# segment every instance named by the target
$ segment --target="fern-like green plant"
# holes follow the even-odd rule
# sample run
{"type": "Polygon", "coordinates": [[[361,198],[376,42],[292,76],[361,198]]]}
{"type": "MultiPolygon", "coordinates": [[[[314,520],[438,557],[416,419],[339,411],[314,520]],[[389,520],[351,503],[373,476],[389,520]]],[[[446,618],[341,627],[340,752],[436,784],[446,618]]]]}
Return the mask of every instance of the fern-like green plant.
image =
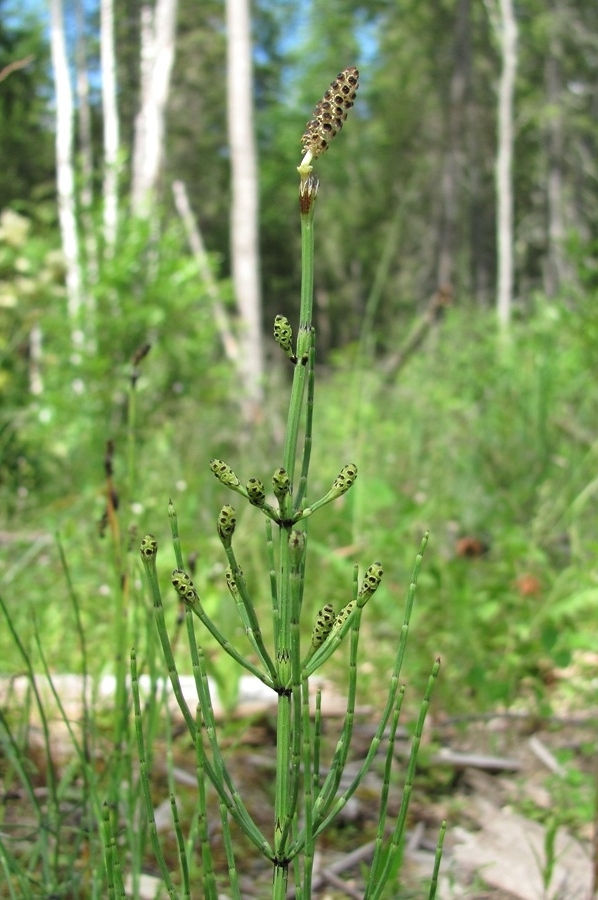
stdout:
{"type": "MultiPolygon", "coordinates": [[[[312,638],[304,645],[304,576],[309,545],[308,528],[310,517],[352,488],[357,476],[357,465],[346,462],[324,496],[312,500],[309,494],[315,374],[315,333],[313,325],[314,219],[319,183],[311,165],[338,134],[357,96],[359,72],[353,66],[340,73],[317,105],[302,138],[304,157],[298,169],[302,257],[302,283],[299,321],[296,337],[287,318],[280,313],[274,321],[274,338],[294,369],[282,459],[273,462],[270,499],[264,483],[255,473],[244,483],[225,461],[213,459],[209,465],[221,485],[263,513],[272,595],[266,609],[250,592],[235,550],[236,512],[225,502],[215,523],[227,565],[225,580],[252,651],[251,659],[242,653],[210,618],[184,565],[176,513],[172,504],[169,509],[176,563],[171,582],[185,607],[189,652],[197,693],[197,708],[190,708],[184,696],[165,619],[163,600],[156,571],[157,541],[151,534],[142,539],[141,556],[153,602],[157,628],[174,693],[196,750],[199,805],[197,839],[202,871],[201,896],[213,900],[218,896],[207,823],[210,818],[206,787],[209,782],[217,795],[229,877],[228,891],[233,898],[240,898],[234,847],[234,829],[239,829],[273,868],[272,899],[284,900],[291,881],[297,898],[310,899],[312,892],[312,873],[316,844],[364,780],[378,752],[385,744],[384,781],[372,858],[364,894],[365,900],[378,900],[401,852],[421,735],[440,661],[434,663],[415,728],[399,813],[391,823],[388,811],[395,738],[404,691],[400,679],[420,565],[427,540],[426,534],[417,553],[387,695],[373,739],[361,767],[348,783],[343,779],[352,738],[358,680],[357,658],[362,615],[384,576],[382,563],[373,561],[347,591],[346,603],[337,611],[327,602],[310,625],[312,638]],[[275,788],[271,832],[266,834],[251,814],[229,770],[219,738],[201,643],[204,629],[217,641],[223,653],[277,695],[275,788]],[[313,704],[308,681],[344,643],[348,643],[348,690],[342,731],[324,775],[319,695],[313,704]],[[273,639],[272,647],[264,640],[260,623],[271,616],[273,639]]],[[[189,845],[177,831],[180,854],[180,895],[160,848],[153,818],[147,766],[141,766],[152,840],[169,897],[191,897],[192,890],[187,859],[189,845]]],[[[140,759],[146,759],[138,687],[137,662],[133,652],[131,666],[140,759]]],[[[429,896],[434,898],[440,857],[438,853],[429,896]]],[[[178,823],[177,806],[173,798],[174,824],[178,823]]]]}

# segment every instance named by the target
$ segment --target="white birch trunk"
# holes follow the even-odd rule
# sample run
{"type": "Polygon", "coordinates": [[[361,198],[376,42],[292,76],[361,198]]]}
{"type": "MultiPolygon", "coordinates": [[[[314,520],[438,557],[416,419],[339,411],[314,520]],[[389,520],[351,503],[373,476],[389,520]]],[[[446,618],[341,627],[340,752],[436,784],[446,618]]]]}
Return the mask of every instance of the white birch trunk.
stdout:
{"type": "Polygon", "coordinates": [[[514,263],[513,259],[514,241],[513,189],[514,103],[514,95],[517,59],[517,29],[512,0],[499,0],[497,29],[502,61],[502,66],[498,96],[498,145],[495,175],[497,202],[497,262],[498,266],[497,289],[497,315],[501,330],[506,331],[510,325],[514,278],[514,263]]]}
{"type": "Polygon", "coordinates": [[[103,220],[104,238],[107,252],[111,254],[116,241],[118,221],[118,172],[119,126],[117,102],[116,60],[114,42],[114,9],[113,0],[101,0],[100,11],[100,40],[102,84],[103,137],[104,155],[103,200],[103,220]]]}
{"type": "MultiPolygon", "coordinates": [[[[82,238],[82,248],[84,255],[82,266],[85,273],[85,282],[87,286],[98,282],[98,245],[92,212],[94,196],[93,184],[94,170],[92,131],[92,119],[89,98],[90,91],[87,55],[87,45],[85,29],[85,13],[82,0],[77,0],[75,5],[76,33],[75,63],[76,67],[77,127],[80,171],[79,180],[80,187],[78,196],[82,238]]],[[[84,298],[86,313],[85,339],[89,350],[94,351],[96,347],[96,311],[94,299],[90,291],[84,290],[84,298]]]]}
{"type": "Polygon", "coordinates": [[[199,268],[200,276],[205,284],[207,292],[211,301],[214,320],[221,339],[226,358],[239,370],[240,353],[238,344],[233,334],[225,307],[222,301],[218,287],[211,270],[202,235],[190,205],[185,185],[180,181],[175,181],[172,186],[175,205],[185,228],[189,245],[199,268]]]}
{"type": "Polygon", "coordinates": [[[558,30],[559,25],[554,6],[550,5],[554,18],[553,33],[551,39],[545,66],[545,74],[547,101],[552,112],[546,124],[546,151],[548,163],[547,191],[548,241],[544,280],[547,297],[555,297],[564,284],[574,278],[574,272],[568,262],[565,250],[565,241],[567,229],[564,182],[565,128],[563,109],[562,61],[564,56],[562,42],[558,30]]]}
{"type": "MultiPolygon", "coordinates": [[[[80,200],[82,207],[86,212],[90,210],[93,204],[93,160],[91,114],[89,99],[89,84],[85,30],[85,21],[82,0],[77,0],[75,8],[77,33],[75,54],[76,58],[76,85],[78,120],[78,143],[80,155],[81,177],[80,200]]],[[[86,240],[89,238],[86,227],[86,240]]]]}
{"type": "Polygon", "coordinates": [[[231,251],[233,284],[242,327],[239,337],[244,381],[246,419],[250,422],[259,416],[263,395],[263,374],[264,370],[261,322],[261,306],[258,217],[258,180],[257,157],[253,120],[251,23],[249,0],[227,0],[227,84],[228,130],[231,164],[232,197],[231,220],[231,251]]]}
{"type": "Polygon", "coordinates": [[[79,246],[76,221],[75,182],[73,155],[73,94],[70,79],[65,39],[62,6],[61,0],[50,0],[50,37],[56,101],[56,154],[58,209],[63,251],[66,269],[67,306],[74,347],[78,352],[84,344],[84,336],[81,319],[82,307],[82,283],[79,246]]]}
{"type": "Polygon", "coordinates": [[[31,395],[39,396],[43,393],[44,387],[42,372],[42,360],[43,356],[42,347],[42,331],[39,323],[35,323],[32,328],[29,335],[29,383],[31,395]]]}
{"type": "Polygon", "coordinates": [[[154,9],[146,5],[142,8],[141,33],[141,74],[140,109],[136,120],[133,159],[132,188],[132,209],[136,215],[146,215],[157,185],[164,156],[165,114],[175,50],[176,0],[157,0],[154,9]]]}

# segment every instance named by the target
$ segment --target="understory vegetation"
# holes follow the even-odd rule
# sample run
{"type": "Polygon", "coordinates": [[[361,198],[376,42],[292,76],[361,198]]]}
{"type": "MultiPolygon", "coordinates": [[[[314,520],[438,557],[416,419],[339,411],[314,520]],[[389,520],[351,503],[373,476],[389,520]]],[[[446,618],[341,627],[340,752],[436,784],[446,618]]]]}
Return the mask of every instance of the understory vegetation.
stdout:
{"type": "MultiPolygon", "coordinates": [[[[341,608],[355,563],[373,555],[383,561],[385,578],[362,618],[357,702],[370,703],[385,690],[403,620],[403,602],[422,535],[430,531],[406,657],[404,717],[414,722],[434,657],[443,660],[433,704],[434,716],[464,718],[498,711],[523,712],[545,722],[562,709],[585,711],[593,701],[593,681],[583,674],[594,657],[597,590],[594,496],[596,488],[595,400],[589,379],[593,324],[592,304],[572,296],[557,307],[537,296],[533,316],[514,324],[509,342],[497,343],[493,316],[456,304],[447,308],[397,372],[378,354],[368,334],[330,357],[317,371],[310,496],[325,494],[343,459],[355,459],[360,475],[352,489],[310,524],[310,561],[305,573],[304,620],[309,625],[326,602],[341,608]],[[563,671],[578,671],[569,693],[563,671]]],[[[169,500],[176,506],[184,561],[215,624],[242,641],[241,625],[231,628],[232,602],[225,592],[220,543],[213,523],[223,494],[208,465],[211,458],[225,458],[242,479],[269,477],[272,459],[281,453],[288,376],[277,360],[271,362],[265,414],[253,427],[239,426],[234,378],[214,354],[208,318],[200,302],[179,313],[184,327],[180,345],[175,336],[135,348],[127,336],[137,328],[138,308],[131,308],[132,326],[106,318],[107,362],[97,378],[83,360],[65,365],[59,354],[47,367],[47,390],[4,417],[0,589],[7,626],[0,629],[0,651],[5,675],[75,672],[116,678],[128,669],[128,650],[134,644],[142,671],[152,678],[147,739],[150,753],[176,760],[180,749],[162,742],[160,681],[165,675],[138,555],[139,540],[151,528],[164,549],[170,544],[169,500]]],[[[122,814],[131,827],[141,798],[133,776],[128,689],[113,712],[91,713],[87,738],[76,750],[94,803],[87,810],[91,829],[101,817],[100,798],[129,778],[122,814]],[[105,773],[92,772],[88,752],[116,753],[105,773]]],[[[83,874],[72,868],[83,832],[70,830],[63,805],[79,776],[73,761],[54,782],[59,843],[41,831],[21,884],[44,883],[79,884],[68,896],[101,896],[104,862],[100,845],[89,847],[83,874]]],[[[253,596],[268,598],[267,561],[258,509],[240,509],[235,546],[253,596]]],[[[25,722],[13,713],[6,724],[17,745],[5,744],[7,784],[49,779],[54,739],[47,738],[47,756],[21,756],[15,752],[25,722]]],[[[592,777],[569,761],[570,792],[555,786],[559,822],[580,827],[592,819],[592,777]]],[[[180,604],[169,583],[175,558],[166,548],[159,559],[158,572],[179,673],[190,674],[189,652],[178,638],[180,604]]],[[[232,712],[238,699],[240,669],[206,639],[206,662],[225,710],[232,712]]],[[[148,833],[126,835],[133,874],[147,867],[148,833]]],[[[324,665],[324,673],[343,690],[346,661],[342,652],[324,665]]],[[[163,297],[147,303],[142,315],[152,317],[171,295],[167,277],[163,297]]],[[[434,792],[444,790],[431,774],[423,783],[434,792]]],[[[228,739],[236,747],[235,725],[228,723],[228,739]]],[[[32,695],[24,713],[36,706],[32,695]]],[[[46,805],[37,814],[46,822],[46,805]]]]}
{"type": "MultiPolygon", "coordinates": [[[[411,647],[411,678],[426,672],[431,654],[441,654],[445,667],[436,699],[450,712],[527,701],[548,712],[554,669],[567,666],[576,652],[591,652],[595,643],[594,614],[598,600],[594,498],[596,488],[595,399],[588,367],[592,334],[581,326],[585,309],[549,306],[538,297],[534,317],[514,326],[511,344],[497,350],[491,317],[452,307],[397,376],[385,376],[383,361],[373,357],[356,368],[357,344],[337,353],[319,377],[312,473],[313,493],[324,490],[339,458],[355,457],[361,474],[351,494],[339,500],[325,522],[314,521],[311,539],[318,560],[307,572],[306,601],[316,612],[324,602],[336,602],[358,553],[373,547],[385,562],[386,577],[371,611],[372,679],[383,666],[403,611],[396,598],[404,593],[418,540],[426,529],[431,531],[411,647]]],[[[209,367],[194,366],[194,353],[168,360],[168,348],[157,344],[142,362],[135,391],[136,421],[133,435],[127,430],[130,369],[123,361],[86,383],[81,398],[74,389],[76,367],[52,395],[4,418],[3,439],[11,467],[2,474],[3,591],[26,645],[32,640],[35,621],[54,671],[81,670],[77,641],[64,640],[74,623],[65,595],[67,574],[75,589],[84,623],[90,665],[98,672],[111,670],[110,635],[114,626],[114,547],[102,521],[106,502],[104,463],[107,441],[114,442],[114,485],[121,499],[122,553],[126,552],[130,527],[140,533],[162,516],[172,497],[191,553],[197,553],[197,582],[217,580],[213,559],[217,538],[212,524],[216,487],[207,462],[213,457],[226,458],[234,468],[252,466],[243,476],[264,475],[267,451],[280,434],[284,375],[273,366],[267,415],[249,436],[236,424],[234,400],[226,397],[226,369],[218,383],[209,367]],[[57,540],[69,559],[65,573],[57,540]],[[128,473],[134,444],[135,472],[128,473]]],[[[258,551],[263,538],[251,524],[238,534],[246,546],[248,579],[264,567],[258,551]]],[[[1,631],[0,646],[5,671],[17,671],[20,664],[9,633],[1,631]]]]}
{"type": "MultiPolygon", "coordinates": [[[[256,3],[244,37],[249,60],[255,58],[255,84],[233,74],[239,52],[225,53],[239,14],[223,19],[226,4],[182,5],[171,39],[178,45],[160,163],[145,193],[134,184],[145,168],[134,151],[151,67],[144,64],[148,28],[117,28],[115,58],[95,53],[112,42],[108,27],[92,42],[90,97],[80,88],[75,109],[55,76],[56,113],[68,106],[80,143],[69,147],[72,185],[56,187],[45,22],[27,17],[0,27],[0,85],[7,120],[0,216],[0,898],[183,898],[254,895],[311,900],[315,848],[371,846],[353,868],[364,900],[399,900],[424,895],[402,873],[405,834],[415,805],[433,836],[427,898],[434,900],[446,823],[459,817],[450,775],[437,770],[441,735],[493,717],[510,726],[549,731],[570,718],[584,735],[596,711],[598,394],[594,382],[598,336],[598,245],[595,240],[595,14],[581,4],[571,19],[522,11],[518,74],[510,86],[516,110],[503,134],[514,156],[513,170],[499,175],[501,121],[495,103],[509,55],[495,4],[396,9],[390,4],[268,2],[256,3]],[[257,161],[225,122],[224,74],[247,89],[242,103],[227,93],[229,108],[255,128],[257,161]],[[299,142],[305,100],[329,55],[345,66],[315,108],[299,142]],[[318,160],[354,105],[361,63],[369,64],[354,122],[337,157],[318,160]],[[246,674],[270,698],[246,715],[238,712],[246,674]],[[118,148],[99,134],[112,114],[124,122],[118,148]],[[357,824],[338,815],[357,795],[367,811],[357,824]],[[252,202],[244,208],[238,173],[252,173],[252,202]],[[328,720],[319,691],[342,702],[328,720]],[[97,87],[115,74],[110,105],[97,87]],[[312,28],[286,38],[306,14],[312,28]],[[25,148],[39,144],[31,173],[25,148]],[[293,217],[298,170],[300,225],[293,217]]],[[[548,898],[560,827],[598,834],[596,745],[590,737],[554,756],[548,806],[523,798],[520,811],[546,825],[542,880],[548,898]]],[[[98,26],[92,10],[82,11],[78,67],[85,66],[84,31],[98,26]]],[[[114,22],[129,20],[121,4],[114,22]]]]}

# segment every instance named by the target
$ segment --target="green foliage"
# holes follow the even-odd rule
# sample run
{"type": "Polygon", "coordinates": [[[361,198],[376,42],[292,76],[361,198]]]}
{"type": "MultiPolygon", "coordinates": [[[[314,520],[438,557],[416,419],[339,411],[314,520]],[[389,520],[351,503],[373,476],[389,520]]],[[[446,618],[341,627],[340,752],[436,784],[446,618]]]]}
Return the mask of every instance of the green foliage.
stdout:
{"type": "Polygon", "coordinates": [[[54,138],[48,123],[48,104],[51,92],[49,51],[43,25],[32,9],[24,10],[22,5],[6,0],[2,0],[0,7],[0,72],[11,66],[16,67],[0,81],[0,211],[9,205],[14,205],[22,212],[32,213],[35,205],[43,199],[52,197],[54,182],[54,138]]]}
{"type": "MultiPolygon", "coordinates": [[[[313,102],[326,85],[330,73],[352,64],[362,68],[361,108],[355,112],[358,124],[335,151],[335,160],[322,159],[322,170],[332,188],[319,210],[321,264],[316,274],[319,355],[357,339],[371,287],[377,282],[379,298],[375,340],[384,350],[391,350],[395,328],[405,329],[415,310],[438,285],[438,258],[449,230],[454,293],[486,306],[492,302],[496,267],[494,161],[496,150],[495,89],[501,63],[485,4],[364,3],[345,0],[300,4],[295,0],[262,0],[253,6],[256,124],[260,152],[261,248],[266,322],[282,309],[295,309],[298,283],[298,229],[287,213],[293,198],[288,176],[298,153],[297,123],[301,129],[313,102]],[[445,197],[443,184],[453,168],[452,202],[445,197]],[[349,209],[353,227],[348,235],[342,224],[349,209]]],[[[594,114],[597,61],[593,42],[598,23],[594,5],[575,1],[564,11],[535,1],[518,10],[519,42],[515,153],[517,294],[520,312],[532,315],[534,291],[546,289],[547,275],[563,246],[555,232],[596,240],[596,131],[594,114]],[[561,184],[559,197],[547,191],[556,181],[561,184]]],[[[181,2],[172,89],[168,109],[165,186],[175,177],[184,180],[209,250],[217,254],[224,273],[229,270],[228,224],[229,200],[225,81],[226,55],[223,5],[212,0],[205,3],[181,2]]],[[[16,200],[27,211],[52,191],[53,134],[48,119],[48,50],[40,23],[7,1],[0,38],[1,64],[33,54],[36,59],[1,82],[0,99],[4,102],[0,206],[16,200]]],[[[139,8],[135,0],[120,0],[116,20],[120,123],[124,158],[131,156],[139,86],[139,8]]],[[[99,143],[101,112],[92,83],[93,139],[99,143]]],[[[97,48],[97,24],[90,10],[86,21],[91,57],[97,48]]],[[[577,281],[576,268],[561,265],[557,282],[577,281]]],[[[101,150],[97,147],[95,180],[101,181],[101,150]]]]}
{"type": "MultiPolygon", "coordinates": [[[[317,558],[306,570],[305,599],[308,631],[325,602],[340,610],[350,599],[343,589],[354,554],[367,537],[385,563],[387,584],[404,586],[411,563],[408,549],[425,527],[432,531],[428,563],[421,576],[425,597],[415,619],[413,672],[423,684],[429,654],[440,654],[446,664],[439,691],[448,709],[514,702],[523,691],[543,701],[551,695],[544,683],[553,667],[565,665],[573,652],[592,648],[597,594],[591,562],[598,542],[591,501],[595,479],[595,458],[587,439],[596,417],[596,400],[587,383],[588,331],[592,322],[592,304],[586,305],[587,329],[580,328],[576,315],[564,307],[559,311],[538,301],[534,321],[515,325],[510,354],[497,354],[490,322],[454,310],[396,384],[385,384],[374,367],[353,380],[346,365],[351,350],[338,357],[336,375],[320,384],[313,451],[312,494],[325,496],[336,474],[330,460],[355,455],[361,471],[351,491],[331,506],[325,527],[317,514],[310,519],[310,545],[317,558]],[[471,535],[490,547],[481,557],[459,556],[456,539],[471,535]],[[347,401],[339,408],[339,392],[347,401]]],[[[202,511],[198,522],[193,496],[199,494],[218,508],[218,483],[205,465],[211,454],[226,455],[242,480],[250,473],[258,485],[271,479],[264,455],[269,436],[256,434],[251,469],[241,461],[226,406],[194,405],[200,376],[188,368],[188,385],[181,399],[166,387],[170,364],[153,351],[142,364],[138,403],[141,419],[139,458],[154,482],[144,501],[144,516],[155,515],[174,491],[180,517],[192,531],[187,553],[194,549],[199,532],[215,535],[213,519],[202,511]]],[[[23,429],[36,437],[35,452],[53,472],[53,484],[20,500],[19,522],[66,529],[65,540],[74,541],[76,517],[86,508],[88,539],[74,559],[81,585],[93,597],[104,581],[96,555],[103,552],[93,529],[101,514],[101,500],[89,501],[102,490],[101,466],[108,427],[93,421],[88,409],[70,400],[71,436],[68,442],[73,475],[66,479],[57,465],[51,429],[23,429]],[[81,499],[74,504],[70,477],[80,485],[81,499]],[[61,505],[52,510],[47,501],[60,497],[61,505]]],[[[394,591],[382,585],[370,610],[371,639],[377,643],[380,678],[391,653],[388,635],[401,625],[401,613],[392,600],[394,591]]],[[[240,527],[254,514],[249,510],[241,513],[238,530],[249,585],[261,584],[260,529],[240,527]]],[[[24,593],[23,615],[61,581],[60,571],[50,559],[24,593]]],[[[124,469],[124,399],[118,404],[120,423],[115,475],[120,488],[124,469]]],[[[43,616],[49,640],[60,635],[60,610],[47,606],[43,616]]],[[[108,626],[90,623],[90,640],[100,644],[108,626]]],[[[125,394],[129,371],[124,364],[113,380],[125,394]]],[[[67,669],[76,663],[57,639],[57,651],[67,669]]],[[[119,421],[110,407],[115,388],[105,399],[108,421],[119,421]]],[[[25,543],[12,560],[26,559],[25,543]]],[[[17,574],[16,590],[22,594],[25,585],[17,574]]],[[[2,649],[10,660],[9,644],[2,649]]]]}
{"type": "MultiPolygon", "coordinates": [[[[339,359],[339,373],[332,385],[321,387],[316,423],[321,439],[313,450],[318,478],[332,443],[348,444],[356,433],[360,474],[350,499],[350,529],[340,523],[333,530],[335,543],[357,548],[374,531],[390,584],[404,583],[409,564],[400,551],[425,525],[432,533],[428,564],[421,575],[424,598],[416,614],[415,643],[430,653],[439,653],[446,665],[439,690],[451,708],[514,702],[525,693],[542,701],[550,696],[543,683],[554,667],[566,665],[575,649],[590,649],[596,636],[593,626],[596,594],[591,564],[598,538],[589,503],[595,484],[595,458],[582,436],[590,432],[597,399],[588,391],[584,345],[570,315],[538,300],[535,319],[515,326],[510,347],[504,354],[496,348],[492,319],[454,310],[431,338],[429,350],[414,358],[397,385],[385,384],[376,372],[351,381],[349,351],[339,359]],[[470,536],[489,548],[480,555],[461,555],[458,538],[470,536]],[[342,386],[348,402],[339,410],[328,396],[342,386]]],[[[401,615],[383,586],[380,602],[386,604],[374,630],[382,655],[401,615]]],[[[338,564],[320,548],[326,562],[318,570],[320,587],[336,600],[332,584],[338,564]]],[[[316,539],[331,548],[331,535],[318,532],[316,539]]]]}
{"type": "MultiPolygon", "coordinates": [[[[288,212],[295,195],[288,174],[297,163],[298,133],[313,102],[336,69],[369,58],[356,125],[321,166],[329,189],[318,203],[319,266],[316,275],[318,350],[330,368],[319,384],[309,498],[310,511],[337,499],[309,522],[310,557],[304,576],[303,641],[314,631],[314,651],[354,623],[360,605],[346,586],[367,542],[384,560],[386,576],[362,624],[360,684],[378,689],[387,680],[404,614],[395,601],[409,581],[413,545],[428,527],[432,537],[412,639],[412,683],[423,689],[431,654],[444,660],[441,701],[448,712],[524,703],[549,712],[553,670],[595,645],[596,633],[596,397],[591,382],[598,336],[596,254],[595,8],[574,2],[566,21],[536,4],[519,12],[522,37],[516,155],[519,303],[510,346],[496,346],[494,318],[486,312],[495,269],[493,161],[495,148],[494,84],[499,67],[483,4],[471,8],[464,50],[468,57],[460,178],[453,264],[457,303],[395,382],[385,374],[382,358],[400,344],[421,298],[434,289],[442,219],[441,187],[454,114],[450,82],[458,51],[456,5],[314,3],[299,45],[288,45],[284,25],[302,12],[296,3],[263,1],[256,13],[258,128],[261,151],[262,241],[266,310],[296,310],[299,234],[288,212]],[[568,196],[567,287],[551,304],[539,293],[550,252],[548,170],[560,172],[568,196]],[[558,62],[562,90],[551,99],[545,84],[545,60],[558,62]],[[567,138],[554,159],[546,149],[552,124],[560,118],[567,138]],[[350,467],[334,482],[340,463],[356,458],[360,479],[350,467]],[[461,552],[460,538],[486,550],[479,556],[461,552]]],[[[47,656],[60,669],[83,665],[63,603],[65,574],[51,535],[59,529],[67,546],[87,643],[87,662],[94,671],[113,667],[114,620],[128,622],[118,639],[143,633],[148,611],[132,556],[136,528],[155,523],[173,493],[185,528],[185,562],[200,547],[202,555],[194,575],[207,618],[223,630],[248,596],[268,597],[268,556],[259,527],[260,509],[278,525],[290,503],[288,472],[274,472],[278,511],[264,502],[271,483],[278,386],[271,394],[273,416],[252,434],[250,468],[229,412],[234,403],[230,374],[221,357],[208,298],[177,224],[124,223],[114,255],[101,259],[98,277],[86,285],[85,345],[73,353],[72,323],[66,325],[62,262],[57,254],[53,204],[46,204],[53,138],[47,123],[47,57],[38,27],[0,28],[0,67],[31,51],[37,60],[0,83],[3,111],[1,196],[30,219],[3,216],[0,237],[0,540],[10,544],[0,575],[14,629],[28,649],[42,633],[47,656]],[[234,543],[246,573],[229,563],[227,577],[204,561],[221,550],[213,518],[223,499],[205,461],[229,458],[242,479],[220,474],[257,508],[239,510],[234,543]],[[107,498],[120,497],[122,534],[101,539],[96,531],[107,498]],[[101,477],[107,439],[116,442],[112,485],[101,477]],[[31,362],[31,334],[39,325],[43,350],[41,372],[31,362]],[[30,390],[39,375],[43,391],[30,390]]],[[[210,249],[227,265],[228,193],[222,4],[183,4],[168,134],[168,171],[186,180],[210,249]]],[[[138,74],[137,5],[123,5],[117,23],[124,142],[131,145],[138,74]]],[[[236,660],[212,655],[216,637],[206,651],[205,670],[217,679],[226,706],[234,704],[236,660]]],[[[7,670],[23,664],[9,632],[0,633],[0,655],[7,670]]],[[[166,595],[177,559],[162,560],[156,577],[166,595]]],[[[276,330],[283,352],[295,359],[285,321],[276,330]]],[[[231,551],[231,512],[219,524],[220,538],[231,551]]],[[[327,655],[326,666],[340,681],[346,660],[327,655]]],[[[167,633],[177,632],[175,602],[165,609],[167,633]]],[[[263,646],[248,622],[256,659],[263,646]]],[[[177,665],[190,663],[176,646],[177,665]]]]}
{"type": "Polygon", "coordinates": [[[0,215],[0,491],[7,486],[13,491],[16,486],[25,491],[38,488],[47,471],[35,447],[36,438],[27,432],[32,417],[27,407],[31,399],[39,396],[43,387],[41,347],[34,353],[33,335],[37,332],[37,341],[43,342],[42,325],[47,309],[63,305],[64,298],[62,257],[54,241],[45,237],[45,227],[11,209],[4,209],[0,215]]]}
{"type": "Polygon", "coordinates": [[[73,350],[71,330],[65,316],[61,256],[27,234],[28,222],[22,219],[23,235],[15,246],[16,237],[0,244],[5,303],[2,311],[7,323],[3,353],[10,362],[3,373],[2,400],[6,418],[5,428],[16,447],[3,463],[14,473],[4,479],[11,491],[17,486],[28,490],[57,471],[68,458],[73,479],[84,484],[90,454],[94,454],[99,468],[103,444],[110,438],[125,446],[130,379],[137,381],[139,422],[138,439],[143,446],[151,433],[161,429],[159,438],[177,440],[172,433],[172,414],[201,397],[206,404],[225,398],[229,374],[220,361],[219,344],[213,321],[211,305],[194,261],[188,256],[181,229],[175,224],[166,227],[158,239],[147,222],[130,220],[123,227],[116,252],[103,261],[97,281],[89,287],[84,334],[88,344],[78,351],[73,350]],[[42,348],[39,374],[44,391],[30,393],[31,359],[27,349],[34,324],[41,330],[42,348]],[[146,346],[151,347],[151,398],[143,372],[149,363],[141,360],[146,346]],[[27,482],[22,474],[32,473],[27,482]]]}
{"type": "MultiPolygon", "coordinates": [[[[369,566],[359,587],[355,568],[352,597],[335,616],[331,604],[320,611],[307,655],[301,649],[302,614],[308,542],[307,521],[326,504],[346,494],[355,485],[357,466],[345,464],[325,496],[308,506],[307,497],[312,442],[315,370],[313,314],[314,211],[319,182],[308,164],[327,141],[329,101],[322,101],[316,112],[322,132],[299,168],[302,266],[301,300],[297,343],[293,349],[288,328],[283,341],[293,369],[284,445],[271,481],[279,513],[263,502],[264,484],[254,477],[244,489],[232,466],[215,456],[208,465],[219,482],[249,502],[253,513],[266,516],[265,540],[270,589],[271,610],[248,586],[238,562],[236,544],[237,514],[231,505],[221,507],[216,529],[228,562],[226,580],[253,655],[245,656],[240,644],[222,633],[207,613],[184,564],[175,505],[168,503],[176,565],[171,581],[184,604],[190,658],[197,697],[197,713],[194,717],[183,690],[165,614],[157,566],[155,536],[149,534],[141,541],[141,554],[167,673],[197,756],[199,820],[206,823],[211,815],[205,788],[209,784],[218,797],[231,896],[241,898],[231,823],[235,824],[272,868],[272,900],[285,900],[291,874],[298,897],[310,898],[316,839],[328,830],[369,771],[382,739],[386,747],[383,788],[378,811],[377,840],[365,886],[365,900],[380,900],[403,843],[420,742],[440,659],[435,661],[422,699],[409,755],[399,813],[388,823],[388,801],[394,757],[394,744],[404,692],[400,679],[421,561],[428,534],[422,540],[406,595],[403,627],[396,628],[396,648],[383,708],[368,754],[347,787],[342,783],[353,735],[358,669],[357,665],[362,611],[381,584],[384,569],[378,561],[369,566]],[[222,736],[216,725],[205,652],[195,629],[196,616],[223,652],[253,674],[276,694],[276,743],[275,794],[268,832],[251,813],[223,752],[222,736]],[[344,645],[350,646],[342,664],[348,682],[346,710],[327,774],[320,771],[321,734],[319,694],[312,719],[309,679],[344,645]],[[264,641],[261,622],[269,623],[271,651],[264,641]]],[[[178,896],[157,835],[140,710],[135,649],[130,656],[141,780],[155,855],[169,896],[178,896]]],[[[201,841],[203,894],[212,900],[218,895],[213,862],[214,844],[205,828],[201,841]]],[[[355,95],[358,71],[352,68],[340,79],[337,131],[355,95]],[[343,100],[345,86],[351,100],[343,100]]],[[[184,894],[190,893],[183,833],[177,842],[184,894]]],[[[109,883],[118,857],[107,851],[109,883]]],[[[178,822],[176,803],[173,799],[173,819],[178,822]]]]}

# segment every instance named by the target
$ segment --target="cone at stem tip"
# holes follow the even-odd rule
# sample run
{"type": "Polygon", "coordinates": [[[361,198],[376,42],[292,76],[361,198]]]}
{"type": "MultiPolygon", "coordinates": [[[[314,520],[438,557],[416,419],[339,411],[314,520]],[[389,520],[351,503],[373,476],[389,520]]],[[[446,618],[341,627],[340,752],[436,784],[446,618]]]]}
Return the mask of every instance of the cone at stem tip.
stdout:
{"type": "Polygon", "coordinates": [[[221,510],[218,518],[217,527],[218,534],[224,546],[230,546],[232,537],[236,526],[236,517],[234,508],[229,505],[224,505],[221,510]]]}
{"type": "Polygon", "coordinates": [[[196,590],[192,581],[188,574],[183,570],[179,569],[175,569],[172,573],[171,581],[177,592],[183,601],[189,605],[191,605],[198,600],[198,596],[196,590]]]}
{"type": "Polygon", "coordinates": [[[311,120],[307,123],[305,131],[301,139],[304,156],[300,169],[309,166],[310,161],[325,153],[331,141],[340,132],[349,110],[354,104],[359,84],[359,72],[356,67],[352,66],[344,69],[332,83],[314,109],[311,120]]]}
{"type": "Polygon", "coordinates": [[[141,542],[140,551],[142,559],[149,560],[154,559],[157,553],[158,546],[157,545],[157,540],[153,534],[146,534],[141,542]]]}

